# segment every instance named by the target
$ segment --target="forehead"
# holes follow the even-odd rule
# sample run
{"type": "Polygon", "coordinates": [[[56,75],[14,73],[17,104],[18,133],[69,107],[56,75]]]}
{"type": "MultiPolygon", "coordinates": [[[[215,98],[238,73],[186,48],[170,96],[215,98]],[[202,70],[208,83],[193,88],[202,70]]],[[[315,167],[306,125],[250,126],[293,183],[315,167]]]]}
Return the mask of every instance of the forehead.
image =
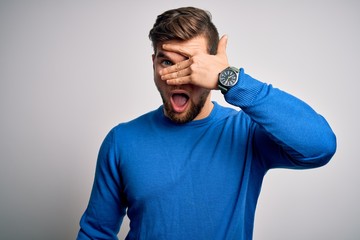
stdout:
{"type": "MultiPolygon", "coordinates": [[[[180,50],[181,49],[187,51],[198,52],[202,52],[207,53],[208,51],[208,43],[207,39],[203,36],[199,36],[185,41],[179,40],[172,40],[161,42],[158,43],[156,49],[156,53],[172,53],[180,55],[182,55],[180,52],[170,52],[166,50],[165,51],[162,47],[163,44],[170,44],[178,46],[180,50]]],[[[183,55],[184,57],[188,57],[184,55],[183,55]]]]}

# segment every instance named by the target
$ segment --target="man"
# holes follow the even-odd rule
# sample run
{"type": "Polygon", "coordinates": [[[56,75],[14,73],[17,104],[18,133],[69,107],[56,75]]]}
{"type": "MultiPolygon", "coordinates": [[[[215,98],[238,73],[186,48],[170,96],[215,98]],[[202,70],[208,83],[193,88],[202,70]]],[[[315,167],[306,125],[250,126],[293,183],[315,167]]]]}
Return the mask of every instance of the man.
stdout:
{"type": "Polygon", "coordinates": [[[200,9],[190,7],[171,10],[159,15],[149,35],[154,49],[153,59],[154,79],[164,104],[157,109],[127,123],[123,123],[112,129],[105,139],[100,149],[93,188],[89,204],[81,220],[78,239],[116,239],[125,212],[130,220],[130,230],[126,239],[251,239],[256,205],[264,175],[271,168],[284,168],[301,169],[318,167],[327,163],[335,152],[336,144],[335,136],[326,121],[304,102],[280,90],[252,78],[241,69],[230,67],[226,53],[226,35],[220,39],[208,13],[200,9]],[[240,111],[223,107],[211,101],[211,90],[221,90],[227,102],[240,108],[240,111]]]}

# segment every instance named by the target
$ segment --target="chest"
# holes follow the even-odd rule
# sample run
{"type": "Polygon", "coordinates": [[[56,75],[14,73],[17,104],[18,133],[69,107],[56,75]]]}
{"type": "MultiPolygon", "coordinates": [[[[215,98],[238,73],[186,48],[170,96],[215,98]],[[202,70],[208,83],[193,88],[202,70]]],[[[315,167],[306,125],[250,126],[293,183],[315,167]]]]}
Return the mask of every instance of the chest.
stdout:
{"type": "Polygon", "coordinates": [[[216,195],[219,190],[232,192],[237,190],[237,184],[226,184],[230,182],[240,183],[245,166],[247,151],[246,134],[240,134],[234,135],[231,129],[226,129],[214,126],[210,128],[196,129],[190,131],[172,130],[164,132],[153,131],[142,134],[125,143],[120,150],[120,169],[123,180],[124,188],[124,192],[130,203],[142,202],[157,198],[176,192],[180,195],[186,195],[190,192],[196,192],[200,193],[205,191],[210,195],[216,195]]]}

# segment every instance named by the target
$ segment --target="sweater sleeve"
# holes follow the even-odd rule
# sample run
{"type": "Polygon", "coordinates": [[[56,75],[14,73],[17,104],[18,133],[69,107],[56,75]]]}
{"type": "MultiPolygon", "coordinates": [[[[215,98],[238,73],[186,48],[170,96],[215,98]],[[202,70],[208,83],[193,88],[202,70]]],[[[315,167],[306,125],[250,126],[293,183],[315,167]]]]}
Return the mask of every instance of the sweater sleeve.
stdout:
{"type": "Polygon", "coordinates": [[[244,73],[244,69],[240,69],[239,79],[238,84],[231,88],[225,96],[226,101],[231,104],[240,107],[255,122],[254,145],[258,154],[264,159],[268,168],[280,167],[289,168],[310,168],[322,166],[328,162],[334,154],[336,149],[336,138],[332,130],[325,119],[311,108],[308,104],[293,96],[270,85],[261,82],[244,73]]]}
{"type": "Polygon", "coordinates": [[[114,138],[114,129],[106,137],[101,146],[98,157],[93,187],[88,206],[80,221],[80,230],[77,239],[81,240],[90,239],[116,239],[124,216],[126,212],[126,201],[122,194],[122,184],[120,175],[118,169],[118,160],[115,148],[114,138]]]}

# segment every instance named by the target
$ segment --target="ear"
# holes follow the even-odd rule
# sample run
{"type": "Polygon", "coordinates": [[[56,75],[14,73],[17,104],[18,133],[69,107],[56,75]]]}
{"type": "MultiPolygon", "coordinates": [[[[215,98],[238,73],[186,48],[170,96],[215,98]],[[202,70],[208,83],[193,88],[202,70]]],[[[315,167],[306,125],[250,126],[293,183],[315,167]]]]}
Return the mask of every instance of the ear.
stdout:
{"type": "Polygon", "coordinates": [[[154,65],[155,58],[155,54],[152,54],[153,70],[155,70],[155,63],[154,65]]]}

